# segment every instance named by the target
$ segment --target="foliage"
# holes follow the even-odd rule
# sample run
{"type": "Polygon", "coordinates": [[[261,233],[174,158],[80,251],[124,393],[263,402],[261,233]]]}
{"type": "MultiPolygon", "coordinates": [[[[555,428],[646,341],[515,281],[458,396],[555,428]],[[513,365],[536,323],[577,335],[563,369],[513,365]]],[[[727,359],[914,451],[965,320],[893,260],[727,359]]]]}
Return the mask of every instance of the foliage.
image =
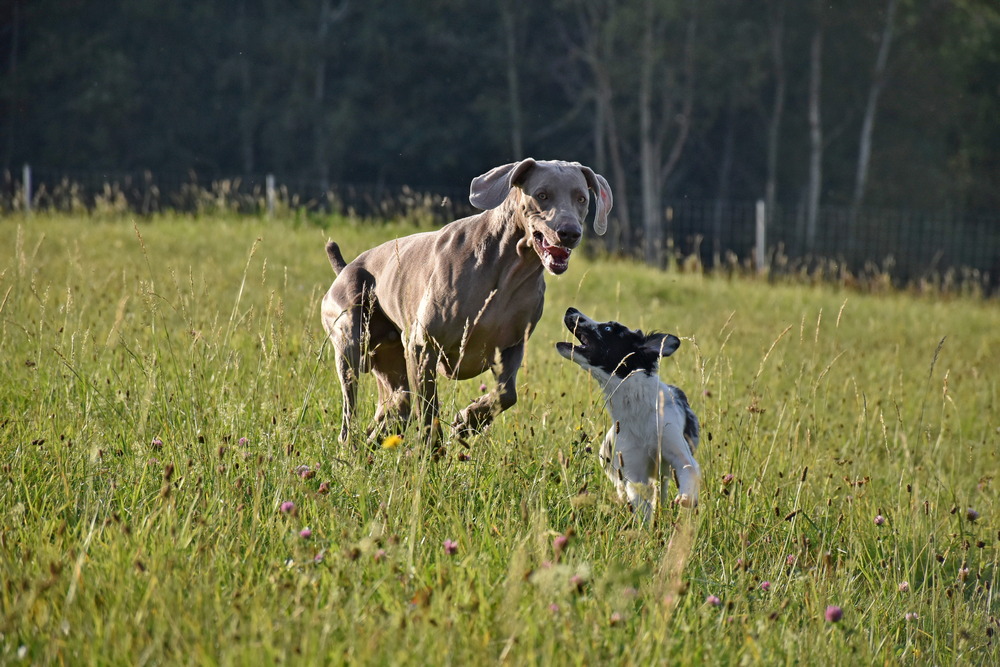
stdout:
{"type": "MultiPolygon", "coordinates": [[[[996,664],[996,577],[1000,560],[997,487],[998,316],[995,305],[968,299],[879,294],[657,270],[622,261],[576,256],[566,277],[548,278],[547,310],[529,345],[516,405],[488,431],[434,463],[406,432],[383,447],[338,447],[339,392],[319,323],[318,303],[332,276],[322,248],[329,232],[351,256],[378,241],[413,230],[408,222],[366,226],[335,218],[326,230],[285,220],[155,217],[141,222],[41,216],[0,220],[0,615],[0,663],[348,663],[734,664],[738,662],[996,664]],[[559,317],[570,304],[596,317],[674,332],[685,342],[660,373],[686,390],[704,425],[702,505],[692,514],[665,507],[655,527],[644,527],[615,500],[593,452],[608,424],[598,387],[551,349],[566,336],[559,317]]],[[[478,380],[442,385],[442,404],[452,414],[481,389],[478,380]]]]}
{"type": "MultiPolygon", "coordinates": [[[[210,179],[272,172],[290,178],[440,187],[468,181],[469,175],[526,155],[580,160],[605,171],[618,150],[623,171],[613,184],[632,195],[619,204],[619,216],[639,193],[641,34],[652,29],[650,101],[662,160],[675,143],[674,121],[690,128],[676,169],[665,177],[665,197],[756,199],[762,196],[767,178],[765,141],[776,75],[771,58],[772,17],[784,13],[781,35],[789,90],[778,152],[778,197],[786,203],[798,202],[806,185],[808,42],[818,20],[811,3],[746,0],[570,0],[488,3],[459,0],[293,0],[219,0],[211,3],[171,0],[111,0],[101,4],[55,0],[13,0],[0,10],[0,167],[10,170],[28,162],[44,169],[195,171],[210,179]],[[694,14],[697,25],[691,74],[684,74],[685,17],[694,14]],[[668,104],[690,83],[693,107],[668,104]],[[609,114],[613,114],[618,135],[609,136],[609,114]]],[[[1000,20],[990,0],[903,0],[878,112],[867,201],[873,205],[996,208],[998,171],[988,148],[996,145],[1000,100],[995,83],[1000,20]]],[[[886,3],[848,0],[826,10],[822,100],[825,141],[823,203],[844,204],[850,201],[863,114],[886,3]]]]}

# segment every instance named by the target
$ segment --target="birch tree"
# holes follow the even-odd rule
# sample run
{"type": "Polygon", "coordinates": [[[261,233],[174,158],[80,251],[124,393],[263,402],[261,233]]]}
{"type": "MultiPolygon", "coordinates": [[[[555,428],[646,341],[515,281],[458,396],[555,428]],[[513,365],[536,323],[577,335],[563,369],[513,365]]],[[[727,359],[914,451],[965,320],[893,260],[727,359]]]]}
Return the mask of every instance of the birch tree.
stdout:
{"type": "Polygon", "coordinates": [[[343,0],[335,10],[332,6],[330,0],[321,0],[316,32],[316,56],[313,89],[313,100],[314,110],[313,133],[314,160],[321,187],[325,190],[329,185],[330,164],[329,145],[329,126],[324,120],[326,116],[325,109],[326,72],[327,66],[327,43],[330,26],[344,19],[349,6],[347,0],[343,0]]]}
{"type": "Polygon", "coordinates": [[[518,63],[521,51],[521,41],[520,36],[524,33],[519,29],[517,19],[520,7],[511,0],[503,0],[499,5],[503,30],[505,51],[505,70],[508,94],[511,156],[513,160],[524,159],[523,120],[518,63]]]}
{"type": "Polygon", "coordinates": [[[766,226],[770,228],[774,218],[774,214],[777,203],[777,173],[779,149],[786,94],[786,75],[784,53],[785,0],[774,0],[769,3],[768,24],[770,55],[774,89],[770,113],[767,120],[765,205],[766,226]]]}
{"type": "Polygon", "coordinates": [[[663,5],[652,0],[645,0],[642,17],[643,29],[640,43],[638,96],[640,193],[644,236],[644,252],[647,263],[658,264],[663,262],[664,232],[663,191],[666,181],[678,164],[691,128],[694,93],[694,53],[697,23],[693,5],[686,7],[684,22],[684,36],[680,63],[671,62],[663,52],[662,47],[666,40],[665,27],[670,18],[663,5]]]}
{"type": "Polygon", "coordinates": [[[617,231],[624,247],[632,246],[632,227],[628,204],[629,181],[622,150],[622,141],[614,102],[615,92],[611,70],[614,51],[617,3],[600,0],[584,0],[578,5],[582,17],[580,29],[582,40],[578,55],[586,64],[592,75],[595,110],[593,128],[594,146],[597,157],[597,169],[604,169],[604,162],[607,161],[613,179],[616,197],[621,203],[614,211],[618,220],[617,231]]]}
{"type": "Polygon", "coordinates": [[[895,29],[895,17],[899,0],[887,0],[885,18],[864,111],[859,141],[858,156],[850,213],[851,233],[855,231],[856,220],[863,201],[867,184],[876,114],[879,98],[885,85],[887,64],[895,29]]]}
{"type": "Polygon", "coordinates": [[[805,228],[805,244],[808,251],[814,248],[817,229],[822,186],[823,136],[821,117],[821,109],[823,28],[822,3],[817,1],[817,12],[816,23],[810,42],[808,100],[809,154],[805,228]]]}

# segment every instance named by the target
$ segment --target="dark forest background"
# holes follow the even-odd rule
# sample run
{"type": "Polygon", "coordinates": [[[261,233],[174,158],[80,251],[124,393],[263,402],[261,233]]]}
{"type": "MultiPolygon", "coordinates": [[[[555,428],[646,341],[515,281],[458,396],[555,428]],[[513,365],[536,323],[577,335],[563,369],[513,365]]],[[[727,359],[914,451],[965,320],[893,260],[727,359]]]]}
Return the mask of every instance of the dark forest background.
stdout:
{"type": "Polygon", "coordinates": [[[844,207],[846,225],[857,227],[861,211],[884,207],[986,212],[1000,211],[1000,4],[993,0],[516,0],[218,0],[3,0],[0,16],[0,167],[15,173],[26,162],[43,169],[193,171],[205,178],[271,173],[320,183],[384,183],[459,189],[488,168],[526,156],[583,161],[608,176],[615,190],[619,222],[658,243],[665,202],[681,199],[735,202],[765,199],[769,211],[795,206],[804,235],[816,234],[822,206],[844,207]]]}

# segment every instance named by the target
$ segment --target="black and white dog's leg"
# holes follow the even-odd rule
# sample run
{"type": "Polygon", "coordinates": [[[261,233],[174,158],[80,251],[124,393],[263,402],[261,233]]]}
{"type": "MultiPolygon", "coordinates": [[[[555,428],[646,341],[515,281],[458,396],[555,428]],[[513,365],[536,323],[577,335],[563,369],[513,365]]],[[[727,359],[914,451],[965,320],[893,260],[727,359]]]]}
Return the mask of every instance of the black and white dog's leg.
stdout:
{"type": "MultiPolygon", "coordinates": [[[[605,466],[605,472],[615,485],[619,498],[623,501],[627,500],[635,512],[641,515],[644,521],[648,523],[652,520],[655,509],[655,486],[651,483],[651,472],[648,460],[644,460],[639,456],[626,457],[620,452],[616,452],[612,455],[610,464],[605,466]]],[[[613,438],[613,428],[604,443],[613,438]]]]}
{"type": "MultiPolygon", "coordinates": [[[[673,501],[684,507],[691,508],[696,507],[698,503],[698,492],[701,476],[700,467],[692,454],[687,440],[685,439],[680,425],[673,423],[667,423],[662,431],[660,445],[661,465],[666,465],[673,469],[676,476],[678,487],[678,493],[673,501]]],[[[664,474],[661,478],[661,499],[668,497],[667,488],[669,476],[664,474]]]]}

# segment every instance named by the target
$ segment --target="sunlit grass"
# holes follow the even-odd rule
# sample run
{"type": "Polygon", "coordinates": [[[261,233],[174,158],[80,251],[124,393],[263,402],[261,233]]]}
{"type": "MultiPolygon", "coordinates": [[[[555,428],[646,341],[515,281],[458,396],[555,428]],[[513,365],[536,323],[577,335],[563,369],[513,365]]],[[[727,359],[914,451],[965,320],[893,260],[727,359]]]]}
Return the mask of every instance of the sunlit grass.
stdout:
{"type": "MultiPolygon", "coordinates": [[[[1000,315],[994,302],[847,291],[659,271],[622,261],[575,256],[567,275],[549,279],[545,314],[531,340],[519,381],[519,402],[488,431],[435,463],[410,432],[372,448],[338,446],[340,392],[319,321],[319,301],[333,277],[322,246],[333,235],[349,258],[378,241],[414,230],[406,224],[368,226],[336,220],[328,230],[287,220],[164,218],[141,222],[39,217],[0,219],[0,663],[321,662],[672,664],[799,661],[820,664],[997,662],[998,501],[1000,315]],[[650,529],[619,505],[595,458],[607,421],[598,386],[553,350],[566,337],[561,314],[571,305],[595,317],[677,334],[684,343],[661,368],[661,377],[684,388],[703,423],[701,507],[692,515],[668,507],[650,529]],[[825,620],[830,605],[843,609],[839,622],[825,620]]],[[[447,420],[481,391],[480,380],[440,385],[447,420]]],[[[374,414],[374,383],[365,376],[359,406],[362,424],[374,414]]]]}

